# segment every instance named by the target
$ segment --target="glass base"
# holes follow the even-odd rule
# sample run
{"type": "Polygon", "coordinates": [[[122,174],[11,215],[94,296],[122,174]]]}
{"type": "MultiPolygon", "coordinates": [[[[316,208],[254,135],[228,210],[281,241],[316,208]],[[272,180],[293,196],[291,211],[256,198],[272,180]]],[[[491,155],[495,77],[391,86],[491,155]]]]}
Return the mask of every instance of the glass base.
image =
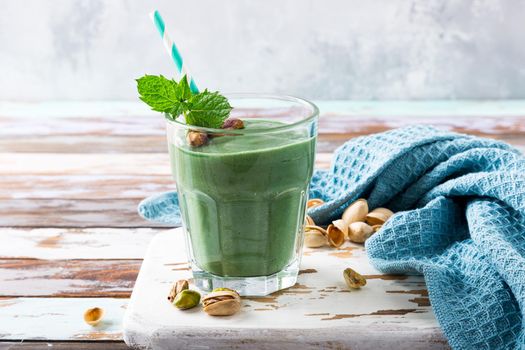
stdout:
{"type": "Polygon", "coordinates": [[[194,283],[199,289],[206,291],[210,291],[216,288],[229,288],[237,291],[242,296],[264,296],[282,289],[288,288],[296,284],[300,262],[296,260],[280,271],[270,276],[244,277],[225,277],[212,274],[203,270],[192,264],[192,268],[194,283]]]}

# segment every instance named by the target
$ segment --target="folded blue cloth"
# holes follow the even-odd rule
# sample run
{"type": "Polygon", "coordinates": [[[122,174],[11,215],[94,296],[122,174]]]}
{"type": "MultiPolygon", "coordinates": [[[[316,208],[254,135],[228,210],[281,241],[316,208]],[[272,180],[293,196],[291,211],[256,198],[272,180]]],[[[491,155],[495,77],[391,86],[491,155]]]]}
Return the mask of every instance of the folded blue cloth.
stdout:
{"type": "MultiPolygon", "coordinates": [[[[525,334],[522,322],[525,297],[525,158],[516,150],[502,142],[443,131],[424,126],[414,126],[374,135],[352,139],[338,149],[331,169],[314,173],[310,189],[310,198],[322,198],[326,204],[312,209],[309,213],[317,223],[327,223],[339,217],[349,204],[359,198],[367,198],[371,209],[382,206],[397,212],[382,228],[365,243],[370,262],[383,273],[420,273],[424,275],[433,309],[451,347],[455,349],[525,349],[525,334]]],[[[171,192],[143,201],[138,209],[145,218],[175,225],[180,224],[176,193],[171,192]]]]}

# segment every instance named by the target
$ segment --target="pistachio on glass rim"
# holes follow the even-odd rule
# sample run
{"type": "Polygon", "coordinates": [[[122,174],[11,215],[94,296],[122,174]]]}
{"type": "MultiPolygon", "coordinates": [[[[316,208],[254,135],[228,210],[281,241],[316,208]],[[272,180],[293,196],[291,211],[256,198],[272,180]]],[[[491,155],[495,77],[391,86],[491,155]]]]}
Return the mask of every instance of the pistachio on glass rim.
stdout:
{"type": "Polygon", "coordinates": [[[224,122],[221,128],[222,129],[228,129],[232,130],[237,129],[243,129],[244,127],[244,123],[241,119],[232,117],[228,117],[224,122]]]}
{"type": "Polygon", "coordinates": [[[199,147],[205,145],[208,141],[208,134],[202,132],[191,130],[187,132],[186,138],[187,142],[190,146],[195,147],[199,147]]]}
{"type": "Polygon", "coordinates": [[[203,309],[208,315],[215,316],[228,316],[232,315],[236,313],[240,310],[241,304],[241,300],[240,296],[236,291],[226,288],[216,288],[202,299],[203,309]]]}

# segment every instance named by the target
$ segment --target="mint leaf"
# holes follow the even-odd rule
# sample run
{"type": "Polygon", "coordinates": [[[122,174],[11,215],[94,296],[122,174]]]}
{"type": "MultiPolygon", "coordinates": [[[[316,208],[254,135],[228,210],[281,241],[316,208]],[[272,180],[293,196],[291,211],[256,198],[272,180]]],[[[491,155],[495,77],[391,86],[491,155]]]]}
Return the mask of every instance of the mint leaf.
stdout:
{"type": "Polygon", "coordinates": [[[185,101],[189,99],[193,94],[190,88],[186,75],[184,75],[178,84],[177,89],[178,89],[179,99],[181,101],[185,101]]]}
{"type": "Polygon", "coordinates": [[[146,75],[137,80],[137,87],[141,100],[150,106],[153,110],[166,113],[166,117],[172,120],[176,119],[179,115],[183,114],[187,124],[197,126],[212,128],[220,128],[232,109],[226,97],[222,96],[217,92],[210,92],[207,90],[196,94],[192,93],[187,77],[185,76],[178,82],[168,79],[161,75],[158,76],[146,75]]]}
{"type": "Polygon", "coordinates": [[[226,97],[222,96],[217,92],[210,92],[206,90],[198,94],[193,95],[189,100],[189,111],[185,115],[186,123],[192,125],[210,128],[220,128],[232,109],[226,97]]]}
{"type": "Polygon", "coordinates": [[[177,83],[162,76],[145,75],[144,77],[137,79],[137,88],[140,95],[140,99],[147,104],[154,110],[160,112],[170,112],[174,107],[180,101],[177,83]]]}

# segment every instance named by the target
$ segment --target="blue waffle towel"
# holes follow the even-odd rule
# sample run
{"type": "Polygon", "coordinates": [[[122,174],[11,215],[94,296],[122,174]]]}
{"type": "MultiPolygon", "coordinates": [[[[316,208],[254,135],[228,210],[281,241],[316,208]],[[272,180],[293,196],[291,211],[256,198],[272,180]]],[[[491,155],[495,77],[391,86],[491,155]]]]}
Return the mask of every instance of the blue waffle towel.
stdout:
{"type": "MultiPolygon", "coordinates": [[[[371,263],[383,273],[420,273],[424,275],[433,309],[451,347],[455,349],[525,349],[525,334],[522,323],[525,298],[525,158],[516,150],[502,142],[443,131],[425,126],[412,126],[379,134],[352,139],[338,149],[330,169],[316,172],[311,181],[310,198],[321,198],[327,203],[308,212],[317,223],[326,223],[340,217],[345,208],[358,198],[368,198],[370,208],[388,207],[397,213],[365,244],[371,263]]],[[[176,225],[180,224],[176,193],[170,192],[144,201],[138,209],[145,218],[176,225]]]]}

